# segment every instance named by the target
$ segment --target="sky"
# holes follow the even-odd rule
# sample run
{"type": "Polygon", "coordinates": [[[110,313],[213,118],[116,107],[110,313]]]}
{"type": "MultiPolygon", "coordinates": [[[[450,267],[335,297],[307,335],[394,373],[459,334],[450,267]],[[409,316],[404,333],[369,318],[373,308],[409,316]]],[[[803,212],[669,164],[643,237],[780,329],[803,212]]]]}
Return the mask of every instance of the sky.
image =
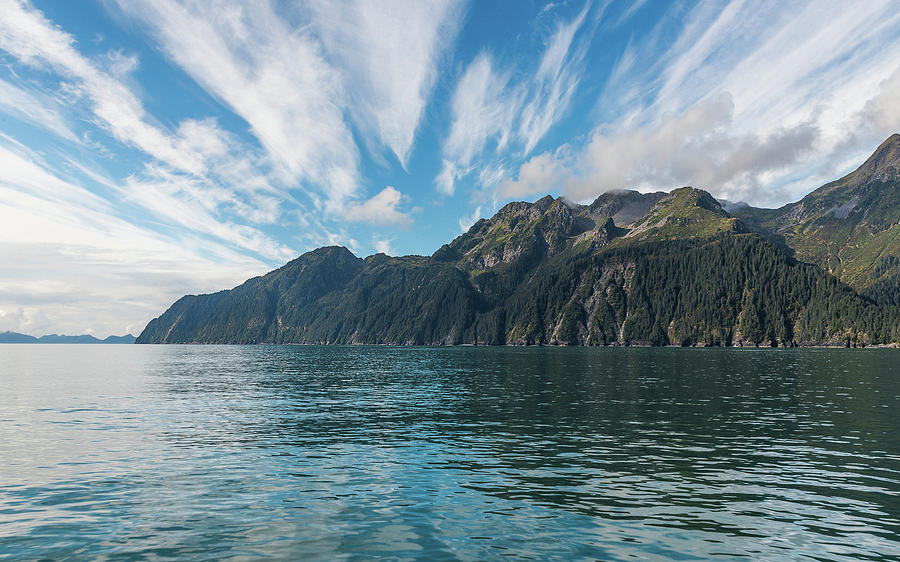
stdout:
{"type": "Polygon", "coordinates": [[[608,190],[664,191],[690,184],[719,198],[769,207],[781,206],[854,169],[889,135],[900,130],[900,4],[897,0],[664,2],[649,0],[568,1],[354,0],[343,1],[85,0],[80,2],[0,0],[0,329],[35,334],[137,334],[181,295],[220,291],[267,272],[316,247],[342,244],[361,257],[375,253],[428,255],[511,200],[535,200],[547,194],[586,203],[608,190]]]}

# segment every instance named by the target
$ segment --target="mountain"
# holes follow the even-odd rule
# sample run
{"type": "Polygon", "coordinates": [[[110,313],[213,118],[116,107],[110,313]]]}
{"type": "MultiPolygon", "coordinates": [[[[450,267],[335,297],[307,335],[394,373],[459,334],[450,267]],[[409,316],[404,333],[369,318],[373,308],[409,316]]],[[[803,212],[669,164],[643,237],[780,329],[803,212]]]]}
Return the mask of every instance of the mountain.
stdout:
{"type": "Polygon", "coordinates": [[[706,238],[726,233],[739,233],[747,231],[743,224],[724,210],[720,203],[707,192],[689,187],[674,190],[657,201],[655,205],[643,216],[638,217],[632,224],[626,238],[633,240],[681,239],[702,237],[706,238]]]}
{"type": "Polygon", "coordinates": [[[33,336],[9,331],[0,332],[0,343],[37,343],[37,338],[33,336]]]}
{"type": "Polygon", "coordinates": [[[61,343],[70,344],[131,344],[135,342],[136,338],[130,334],[122,336],[110,336],[102,340],[90,335],[82,335],[72,336],[52,334],[39,337],[8,331],[0,333],[0,343],[25,343],[48,344],[57,344],[61,343]]]}
{"type": "Polygon", "coordinates": [[[100,343],[109,344],[131,344],[135,343],[136,337],[131,334],[127,334],[122,336],[116,336],[112,335],[105,338],[100,343]]]}
{"type": "Polygon", "coordinates": [[[607,216],[612,218],[615,223],[622,225],[631,223],[647,214],[652,208],[656,204],[668,194],[661,192],[643,194],[635,191],[625,190],[617,190],[602,194],[590,205],[589,212],[596,216],[607,216]]]}
{"type": "MultiPolygon", "coordinates": [[[[876,304],[816,265],[799,260],[767,225],[781,209],[764,216],[731,214],[707,192],[686,186],[666,194],[623,191],[604,194],[587,206],[548,196],[534,202],[511,202],[489,219],[483,219],[431,256],[390,257],[380,253],[361,260],[341,246],[316,249],[263,276],[254,278],[231,290],[181,298],[145,328],[136,343],[349,343],[437,345],[452,344],[683,345],[863,345],[900,343],[900,307],[876,304]]],[[[890,215],[892,209],[871,209],[865,216],[890,215]]],[[[888,276],[895,274],[899,266],[888,264],[888,276]]]]}
{"type": "Polygon", "coordinates": [[[894,134],[883,142],[859,168],[842,178],[819,187],[799,201],[777,209],[758,209],[747,205],[733,208],[731,213],[761,233],[791,249],[797,259],[817,265],[876,302],[900,305],[900,134],[894,134]]]}

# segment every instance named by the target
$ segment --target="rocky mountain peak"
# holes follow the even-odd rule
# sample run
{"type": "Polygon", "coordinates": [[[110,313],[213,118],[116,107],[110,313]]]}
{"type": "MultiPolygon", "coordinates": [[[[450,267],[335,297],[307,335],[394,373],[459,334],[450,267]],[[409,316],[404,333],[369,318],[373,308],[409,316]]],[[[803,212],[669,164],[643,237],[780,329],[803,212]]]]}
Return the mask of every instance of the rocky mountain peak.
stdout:
{"type": "Polygon", "coordinates": [[[886,139],[875,151],[853,174],[853,186],[872,181],[886,181],[900,179],[900,134],[895,133],[886,139]]]}
{"type": "Polygon", "coordinates": [[[628,236],[642,239],[659,238],[676,238],[707,237],[723,232],[737,232],[745,230],[741,223],[725,211],[717,200],[704,190],[688,186],[673,190],[660,199],[645,216],[634,223],[628,236]]]}

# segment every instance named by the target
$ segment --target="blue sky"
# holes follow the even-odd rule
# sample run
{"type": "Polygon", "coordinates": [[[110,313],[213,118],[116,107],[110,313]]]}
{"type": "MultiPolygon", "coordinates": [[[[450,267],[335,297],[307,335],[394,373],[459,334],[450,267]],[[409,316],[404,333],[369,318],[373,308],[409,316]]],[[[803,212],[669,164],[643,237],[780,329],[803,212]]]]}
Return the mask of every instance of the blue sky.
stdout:
{"type": "Polygon", "coordinates": [[[135,333],[181,295],[229,288],[320,245],[343,244],[358,254],[428,254],[510,200],[534,200],[548,193],[584,203],[611,189],[667,190],[689,184],[730,200],[777,207],[854,168],[888,135],[900,129],[900,11],[896,0],[781,2],[528,1],[386,0],[274,2],[111,0],[75,2],[0,0],[0,321],[0,329],[35,333],[135,333]]]}

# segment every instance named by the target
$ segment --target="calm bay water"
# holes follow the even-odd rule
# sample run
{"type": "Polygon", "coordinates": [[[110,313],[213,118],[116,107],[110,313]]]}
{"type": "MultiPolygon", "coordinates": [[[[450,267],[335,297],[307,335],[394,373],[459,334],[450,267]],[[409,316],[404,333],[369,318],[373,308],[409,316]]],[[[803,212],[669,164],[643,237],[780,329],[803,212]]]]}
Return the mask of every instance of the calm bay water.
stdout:
{"type": "Polygon", "coordinates": [[[886,559],[900,557],[900,350],[840,350],[465,348],[0,345],[0,557],[31,558],[349,558],[372,557],[448,559],[522,558],[693,559],[747,556],[756,559],[886,559]]]}

